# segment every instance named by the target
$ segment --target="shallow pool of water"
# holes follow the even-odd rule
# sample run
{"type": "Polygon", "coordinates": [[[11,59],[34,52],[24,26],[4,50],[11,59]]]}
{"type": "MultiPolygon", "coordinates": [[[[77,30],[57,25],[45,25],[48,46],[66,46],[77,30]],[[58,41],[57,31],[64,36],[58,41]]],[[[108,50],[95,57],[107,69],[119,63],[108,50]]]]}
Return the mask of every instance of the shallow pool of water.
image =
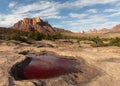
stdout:
{"type": "Polygon", "coordinates": [[[27,55],[25,60],[21,62],[14,65],[11,69],[11,75],[17,80],[35,79],[45,79],[55,77],[62,75],[71,73],[75,73],[78,72],[78,69],[74,67],[78,64],[78,61],[76,60],[61,58],[56,56],[46,55],[34,56],[36,55],[27,55]]]}

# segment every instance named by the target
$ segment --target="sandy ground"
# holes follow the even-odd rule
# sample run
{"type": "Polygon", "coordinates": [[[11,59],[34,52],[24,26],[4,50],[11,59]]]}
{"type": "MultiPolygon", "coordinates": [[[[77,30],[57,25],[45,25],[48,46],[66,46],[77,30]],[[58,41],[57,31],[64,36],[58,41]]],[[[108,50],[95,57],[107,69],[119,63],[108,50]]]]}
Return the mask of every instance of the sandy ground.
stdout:
{"type": "Polygon", "coordinates": [[[80,48],[79,44],[75,43],[72,43],[72,44],[68,42],[66,43],[60,41],[58,42],[48,41],[44,41],[38,42],[35,44],[29,44],[11,41],[12,42],[0,41],[0,86],[120,86],[120,48],[118,47],[110,46],[112,47],[100,47],[94,48],[87,45],[88,46],[81,46],[80,48]],[[15,63],[25,59],[25,56],[18,53],[22,51],[36,52],[49,51],[54,52],[59,55],[64,56],[71,56],[77,59],[81,62],[80,66],[83,73],[81,73],[77,74],[77,78],[73,78],[72,84],[70,80],[71,76],[72,75],[66,76],[58,77],[54,79],[42,80],[35,80],[19,81],[13,80],[9,74],[10,73],[8,73],[10,69],[15,63]],[[34,84],[36,83],[40,85],[38,85],[34,84]],[[48,44],[50,45],[47,45],[48,44]],[[53,46],[50,46],[51,45],[53,46]]]}

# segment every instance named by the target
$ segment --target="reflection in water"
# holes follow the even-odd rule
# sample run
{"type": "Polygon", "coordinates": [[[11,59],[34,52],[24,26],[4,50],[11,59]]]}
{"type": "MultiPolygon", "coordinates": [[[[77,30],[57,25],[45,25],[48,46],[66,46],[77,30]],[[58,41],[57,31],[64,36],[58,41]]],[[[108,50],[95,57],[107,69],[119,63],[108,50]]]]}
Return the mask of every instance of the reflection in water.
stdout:
{"type": "Polygon", "coordinates": [[[73,60],[62,58],[57,57],[53,56],[43,55],[38,56],[32,55],[28,55],[26,56],[27,58],[25,60],[19,63],[18,63],[11,68],[11,72],[10,74],[17,80],[33,79],[45,79],[54,77],[59,76],[65,74],[71,73],[75,73],[79,71],[74,67],[78,64],[77,60],[73,60]]]}

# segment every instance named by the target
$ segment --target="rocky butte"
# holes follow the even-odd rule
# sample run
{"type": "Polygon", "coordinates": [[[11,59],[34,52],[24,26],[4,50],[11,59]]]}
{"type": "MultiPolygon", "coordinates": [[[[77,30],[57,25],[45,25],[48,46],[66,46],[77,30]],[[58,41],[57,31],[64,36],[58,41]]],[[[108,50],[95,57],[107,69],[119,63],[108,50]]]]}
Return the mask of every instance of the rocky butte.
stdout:
{"type": "Polygon", "coordinates": [[[48,22],[43,20],[38,17],[33,17],[35,18],[24,18],[24,19],[19,21],[12,26],[11,28],[23,31],[28,32],[33,31],[37,31],[41,33],[56,33],[56,31],[48,22]]]}

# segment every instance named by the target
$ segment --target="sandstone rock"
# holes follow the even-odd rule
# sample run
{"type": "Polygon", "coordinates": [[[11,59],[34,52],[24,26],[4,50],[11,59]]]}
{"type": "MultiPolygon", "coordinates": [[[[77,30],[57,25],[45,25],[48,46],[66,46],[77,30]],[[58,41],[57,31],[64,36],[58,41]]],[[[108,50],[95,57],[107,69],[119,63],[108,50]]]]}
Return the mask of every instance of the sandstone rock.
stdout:
{"type": "Polygon", "coordinates": [[[120,24],[119,24],[115,26],[111,29],[111,32],[120,32],[120,24]]]}
{"type": "Polygon", "coordinates": [[[81,72],[77,73],[63,75],[58,77],[47,79],[45,79],[41,80],[43,79],[23,80],[13,80],[15,79],[11,76],[10,75],[9,73],[12,66],[18,62],[19,62],[25,59],[25,56],[17,53],[12,51],[15,51],[13,50],[9,50],[9,52],[7,51],[1,52],[0,55],[0,60],[1,58],[0,65],[0,86],[80,86],[81,83],[88,82],[89,80],[89,79],[93,78],[98,75],[99,75],[96,69],[89,67],[91,66],[87,66],[87,64],[83,63],[85,62],[81,60],[80,63],[80,67],[77,68],[80,68],[82,70],[82,74],[81,72]],[[89,71],[86,71],[87,70],[89,71]]]}
{"type": "Polygon", "coordinates": [[[24,18],[24,19],[19,21],[12,26],[11,28],[23,31],[28,32],[33,31],[37,31],[43,33],[56,33],[56,32],[53,27],[49,24],[48,23],[47,21],[44,21],[38,17],[33,17],[35,18],[24,18]]]}
{"type": "Polygon", "coordinates": [[[110,29],[104,28],[100,30],[99,29],[98,33],[106,33],[110,32],[110,29]]]}

